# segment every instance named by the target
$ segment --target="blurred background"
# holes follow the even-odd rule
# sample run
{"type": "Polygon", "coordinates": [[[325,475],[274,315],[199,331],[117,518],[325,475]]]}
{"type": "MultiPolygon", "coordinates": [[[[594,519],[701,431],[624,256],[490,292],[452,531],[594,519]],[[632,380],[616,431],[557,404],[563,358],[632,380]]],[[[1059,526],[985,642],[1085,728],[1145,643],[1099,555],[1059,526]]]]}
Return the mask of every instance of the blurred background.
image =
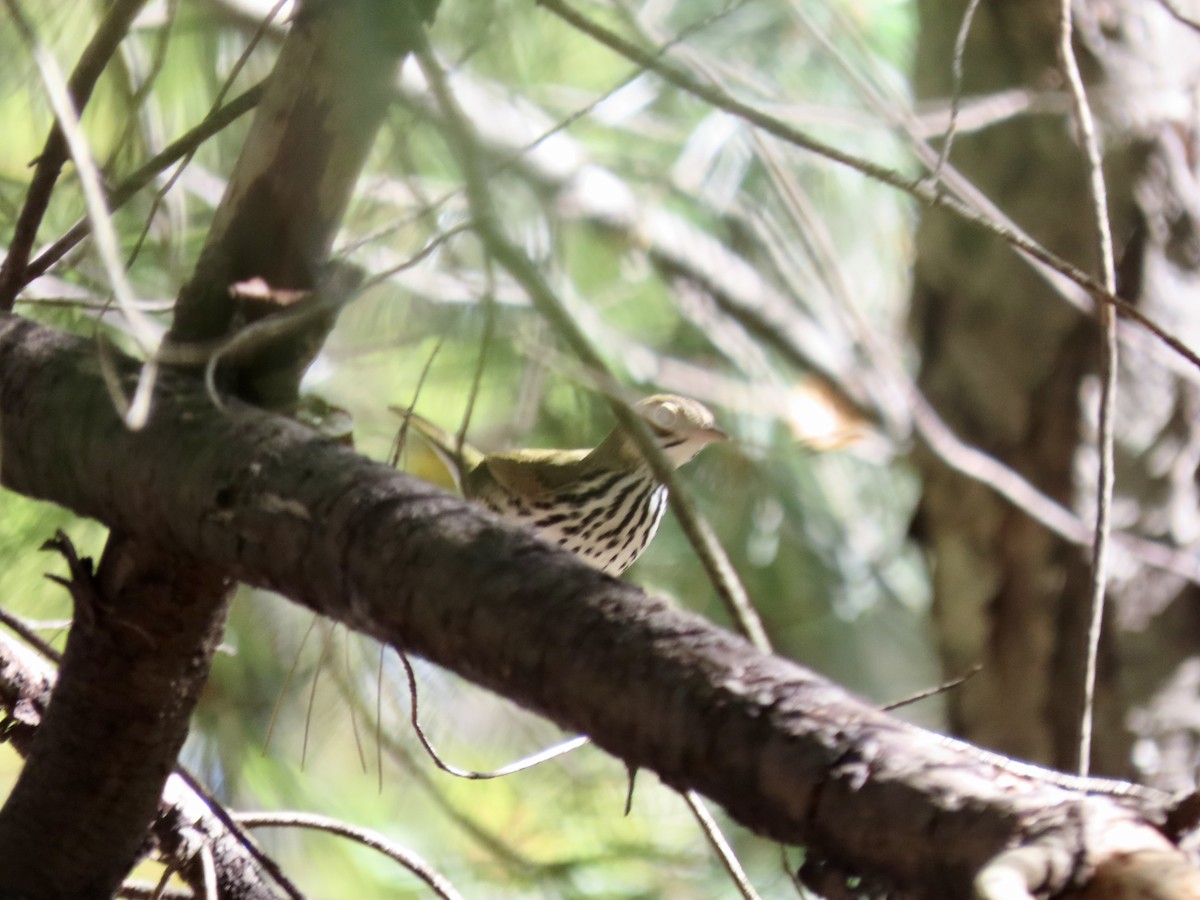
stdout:
{"type": "MultiPolygon", "coordinates": [[[[960,39],[966,4],[955,0],[798,0],[579,2],[576,8],[689,76],[911,186],[903,191],[766,132],[638,66],[536,5],[505,0],[443,0],[429,36],[478,139],[505,228],[538,265],[632,399],[666,389],[705,401],[734,440],[706,450],[680,478],[724,544],[778,650],[882,706],[977,670],[964,685],[899,710],[900,716],[1051,765],[1071,766],[1094,496],[1098,334],[1087,295],[985,230],[914,199],[912,190],[933,186],[1009,230],[1020,229],[1089,273],[1098,271],[1085,168],[1055,54],[1058,3],[1028,1],[981,9],[960,39]],[[958,132],[948,162],[936,162],[953,114],[958,132]]],[[[627,817],[625,767],[590,746],[521,774],[488,782],[459,780],[435,769],[408,725],[409,688],[396,655],[272,596],[242,590],[183,758],[231,808],[317,811],[377,830],[420,853],[469,897],[736,897],[681,799],[643,772],[627,817]]],[[[374,284],[344,311],[304,387],[348,417],[360,453],[388,460],[400,422],[388,405],[410,405],[440,424],[486,449],[594,446],[614,425],[606,401],[566,345],[467,229],[468,208],[439,113],[417,68],[408,64],[335,254],[366,269],[374,284]]],[[[1197,566],[1195,369],[1142,330],[1123,323],[1116,529],[1094,768],[1176,789],[1192,785],[1200,692],[1194,600],[1197,566]]],[[[1078,49],[1101,120],[1122,294],[1190,343],[1199,251],[1194,226],[1194,30],[1165,4],[1078,4],[1078,49]]],[[[263,27],[271,2],[149,2],[85,113],[84,126],[111,189],[225,100],[268,75],[290,10],[263,27]]],[[[165,330],[176,291],[188,278],[250,120],[247,115],[201,145],[184,168],[167,167],[113,215],[136,291],[165,330]]],[[[417,659],[422,725],[445,758],[463,768],[493,769],[568,736],[511,704],[417,659]]],[[[0,494],[0,603],[60,645],[71,611],[65,592],[42,577],[62,564],[36,548],[59,527],[93,557],[105,538],[99,525],[6,492],[0,494]]],[[[259,830],[260,840],[311,897],[421,897],[427,889],[384,857],[325,834],[259,830]]],[[[0,234],[9,234],[52,117],[33,59],[13,29],[0,28],[0,234]]],[[[21,295],[18,312],[82,334],[124,335],[92,247],[84,240],[21,295]]],[[[626,578],[729,627],[728,616],[672,517],[626,578]]],[[[96,26],[101,6],[49,0],[26,9],[48,49],[69,70],[96,26]]],[[[794,891],[778,849],[720,819],[763,896],[794,891]]],[[[39,248],[65,233],[85,212],[70,168],[40,231],[39,248]]],[[[452,488],[438,460],[414,438],[399,456],[404,470],[452,488]]],[[[0,747],[0,791],[15,777],[20,758],[0,747]]]]}

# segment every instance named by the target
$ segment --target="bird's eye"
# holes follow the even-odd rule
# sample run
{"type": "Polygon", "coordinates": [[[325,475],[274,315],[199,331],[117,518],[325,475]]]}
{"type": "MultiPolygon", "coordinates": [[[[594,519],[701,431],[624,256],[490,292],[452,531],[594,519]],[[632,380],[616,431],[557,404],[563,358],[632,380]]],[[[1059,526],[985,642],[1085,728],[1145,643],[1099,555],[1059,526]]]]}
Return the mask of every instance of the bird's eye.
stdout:
{"type": "Polygon", "coordinates": [[[656,426],[665,430],[671,430],[676,427],[679,413],[678,405],[672,402],[664,402],[653,410],[651,414],[651,423],[656,426]]]}

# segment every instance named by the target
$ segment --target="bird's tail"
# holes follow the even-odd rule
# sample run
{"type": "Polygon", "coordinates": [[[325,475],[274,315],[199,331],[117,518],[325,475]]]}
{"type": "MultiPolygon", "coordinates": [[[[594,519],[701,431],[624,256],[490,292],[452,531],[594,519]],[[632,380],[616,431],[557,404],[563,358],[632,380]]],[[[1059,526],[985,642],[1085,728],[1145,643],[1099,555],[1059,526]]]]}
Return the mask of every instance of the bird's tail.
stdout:
{"type": "Polygon", "coordinates": [[[461,494],[464,476],[483,461],[483,454],[469,444],[422,416],[407,408],[396,406],[389,406],[391,411],[401,416],[404,420],[397,441],[402,447],[409,428],[413,429],[423,438],[452,476],[461,494]]]}

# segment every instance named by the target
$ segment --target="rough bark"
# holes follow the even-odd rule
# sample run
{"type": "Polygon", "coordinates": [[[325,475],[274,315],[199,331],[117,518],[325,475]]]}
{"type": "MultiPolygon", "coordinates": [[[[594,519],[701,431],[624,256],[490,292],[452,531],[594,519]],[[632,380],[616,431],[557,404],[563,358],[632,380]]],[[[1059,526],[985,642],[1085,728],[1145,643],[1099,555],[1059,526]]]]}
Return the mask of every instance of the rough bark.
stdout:
{"type": "MultiPolygon", "coordinates": [[[[169,708],[186,711],[201,680],[215,606],[191,601],[217,593],[225,576],[272,589],[363,632],[440,663],[594,739],[633,766],[651,768],[672,786],[707,793],[750,827],[779,840],[804,843],[842,873],[866,874],[913,896],[966,896],[976,874],[1010,846],[1037,843],[1066,861],[1039,885],[1050,892],[1089,878],[1094,866],[1135,851],[1178,855],[1148,821],[1162,814],[1153,798],[1086,797],[1036,775],[1022,774],[880,714],[794,664],[757,653],[743,641],[609,578],[456,500],[315,436],[295,423],[232,401],[222,414],[192,379],[164,374],[149,427],[132,434],[113,414],[91,345],[13,317],[0,319],[0,478],[12,488],[105,521],[120,537],[103,565],[102,608],[134,596],[121,585],[138,584],[196,619],[173,628],[189,633],[170,672],[162,660],[133,658],[131,616],[101,617],[109,632],[83,621],[72,670],[64,669],[62,697],[82,696],[84,685],[65,686],[68,677],[106,678],[113,695],[133,702],[148,688],[169,708]],[[108,648],[114,665],[92,656],[108,648]]],[[[339,139],[320,116],[326,97],[314,95],[295,107],[264,102],[265,114],[319,125],[313,134],[278,121],[260,128],[245,175],[234,174],[230,205],[218,218],[219,248],[209,250],[176,322],[176,337],[191,341],[223,336],[235,320],[231,283],[259,277],[274,291],[311,289],[344,202],[290,192],[335,183],[346,191],[353,179],[335,165],[331,183],[318,162],[339,139]],[[285,179],[252,154],[268,144],[280,151],[277,162],[317,181],[285,179]],[[301,218],[293,221],[278,210],[295,199],[301,218]]],[[[297,347],[234,385],[249,396],[276,403],[279,372],[289,389],[306,354],[297,347]]],[[[81,702],[65,702],[61,715],[100,736],[121,726],[121,706],[86,724],[81,702]]],[[[140,745],[160,751],[178,737],[178,714],[140,745]]],[[[71,726],[58,727],[54,753],[71,747],[71,726]]],[[[334,2],[309,2],[305,14],[345,8],[334,2]]],[[[142,816],[147,792],[141,782],[130,805],[142,816]]],[[[374,110],[377,81],[371,80],[365,110],[374,110]]],[[[57,768],[74,774],[82,762],[72,757],[57,768]]],[[[45,812],[22,800],[25,820],[45,812]]],[[[300,41],[313,20],[301,18],[296,32],[300,41]]],[[[155,779],[166,773],[157,763],[145,767],[155,779]]],[[[396,4],[364,2],[378,13],[396,4]]],[[[385,21],[363,18],[352,29],[385,21]]]]}
{"type": "Polygon", "coordinates": [[[139,856],[147,826],[157,812],[164,785],[186,736],[189,720],[222,630],[225,608],[211,599],[227,597],[228,589],[220,575],[179,553],[112,534],[98,572],[92,576],[90,562],[73,565],[69,585],[76,607],[62,665],[63,676],[29,751],[29,759],[0,813],[0,884],[8,896],[110,897],[139,856]],[[45,855],[47,847],[57,847],[54,867],[27,864],[45,855]]]}
{"type": "MultiPolygon", "coordinates": [[[[921,354],[920,385],[958,435],[1001,459],[1048,495],[1090,517],[1096,480],[1091,422],[1099,344],[1094,323],[1066,303],[1007,248],[939,212],[925,213],[918,234],[911,323],[921,354]]],[[[1086,552],[1054,537],[979,484],[970,483],[929,456],[919,458],[926,485],[916,530],[930,548],[934,574],[935,616],[946,670],[957,673],[982,662],[983,672],[947,697],[953,729],[1012,755],[1072,768],[1077,750],[1076,726],[1088,605],[1089,562],[1086,552]]],[[[1165,159],[1177,156],[1186,127],[1147,101],[1138,84],[1190,83],[1196,54],[1179,48],[1195,39],[1181,26],[1168,24],[1159,4],[1076,3],[1078,49],[1104,133],[1110,212],[1121,268],[1120,294],[1133,302],[1160,297],[1151,313],[1178,327],[1183,324],[1176,285],[1195,281],[1195,258],[1172,246],[1170,227],[1147,227],[1164,218],[1165,159]]],[[[1028,232],[1054,251],[1094,273],[1098,268],[1083,154],[1065,116],[1030,114],[958,138],[951,161],[1028,232]]],[[[1118,419],[1118,527],[1172,543],[1187,543],[1195,533],[1193,460],[1177,453],[1195,442],[1195,426],[1181,413],[1195,405],[1195,385],[1166,373],[1155,358],[1126,341],[1118,419]]],[[[1168,576],[1119,570],[1103,649],[1093,769],[1121,775],[1130,772],[1130,704],[1153,694],[1200,632],[1189,604],[1175,604],[1169,617],[1150,628],[1154,612],[1134,618],[1133,609],[1166,608],[1184,586],[1168,576]]],[[[964,56],[966,96],[1017,89],[1031,93],[1062,89],[1055,49],[1058,3],[1029,0],[980,6],[964,56]]],[[[926,0],[919,5],[921,24],[915,81],[919,97],[945,99],[951,94],[952,48],[966,3],[955,0],[926,0]]],[[[1184,198],[1194,195],[1194,180],[1184,166],[1171,176],[1184,198]]],[[[1176,204],[1173,222],[1190,222],[1186,204],[1176,204]]]]}
{"type": "MultiPolygon", "coordinates": [[[[30,896],[110,896],[136,858],[183,739],[222,628],[231,580],[219,560],[189,556],[181,544],[100,516],[114,530],[95,577],[82,566],[71,574],[76,613],[53,702],[13,791],[0,814],[0,894],[30,896]]],[[[196,273],[178,301],[174,339],[189,343],[216,338],[314,293],[332,241],[383,116],[393,80],[422,3],[311,0],[301,5],[217,214],[196,273]],[[236,296],[262,301],[235,303],[236,296]]],[[[334,320],[331,311],[249,357],[241,356],[227,387],[250,400],[281,408],[295,398],[300,377],[334,320]]],[[[71,432],[100,418],[122,431],[106,395],[90,394],[36,414],[65,416],[53,426],[71,432]]],[[[86,445],[65,457],[43,442],[35,451],[69,478],[83,474],[85,456],[102,451],[86,445]]],[[[165,485],[150,478],[137,487],[134,521],[146,522],[165,485]]],[[[23,403],[42,394],[17,374],[3,389],[30,392],[23,403]]],[[[157,449],[173,456],[183,444],[157,449]]],[[[24,261],[9,272],[16,284],[24,261]]]]}
{"type": "MultiPolygon", "coordinates": [[[[219,896],[233,900],[270,900],[278,895],[263,875],[258,854],[251,851],[246,838],[232,832],[216,814],[210,800],[195,793],[177,773],[168,779],[147,842],[152,841],[165,857],[179,866],[184,876],[198,891],[203,884],[195,851],[203,843],[214,857],[219,896]]],[[[8,714],[4,727],[4,736],[23,756],[29,753],[48,709],[57,674],[47,660],[35,656],[7,637],[0,636],[0,704],[8,714]]],[[[32,859],[45,859],[46,853],[36,854],[32,859]]]]}
{"type": "MultiPolygon", "coordinates": [[[[343,4],[322,0],[307,0],[291,25],[239,160],[214,219],[194,276],[178,298],[170,339],[178,343],[220,340],[248,323],[279,312],[319,286],[332,244],[393,92],[400,61],[410,48],[411,31],[436,4],[425,0],[364,0],[343,4]],[[255,280],[265,287],[252,303],[241,299],[234,287],[255,280]]],[[[251,361],[228,367],[226,385],[236,395],[270,408],[283,408],[296,399],[300,377],[317,353],[334,319],[330,314],[259,351],[251,361]]]]}
{"type": "Polygon", "coordinates": [[[1078,822],[1118,821],[1145,835],[1143,801],[1088,798],[1015,774],[878,712],[797,665],[758,653],[736,636],[606,576],[455,498],[316,436],[296,423],[233,402],[227,415],[213,409],[202,389],[186,378],[165,377],[151,423],[138,434],[124,430],[105,402],[94,359],[87,344],[11,317],[0,324],[0,415],[4,484],[24,493],[53,500],[152,544],[177,547],[250,584],[270,588],[369,635],[424,656],[592,738],[633,766],[652,769],[673,787],[704,792],[750,828],[781,841],[802,843],[848,872],[867,873],[925,896],[966,896],[975,873],[1006,846],[1052,835],[1066,846],[1083,840],[1078,822]]]}

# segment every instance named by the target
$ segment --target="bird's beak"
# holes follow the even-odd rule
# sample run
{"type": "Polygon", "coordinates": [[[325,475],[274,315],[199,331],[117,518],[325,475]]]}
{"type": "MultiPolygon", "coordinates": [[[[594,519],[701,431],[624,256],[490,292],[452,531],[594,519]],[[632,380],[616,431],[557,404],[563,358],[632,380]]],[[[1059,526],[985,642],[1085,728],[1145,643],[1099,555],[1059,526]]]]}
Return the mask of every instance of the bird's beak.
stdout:
{"type": "Polygon", "coordinates": [[[705,444],[712,443],[725,442],[729,440],[729,436],[721,429],[715,427],[704,429],[698,433],[701,437],[705,444]]]}

